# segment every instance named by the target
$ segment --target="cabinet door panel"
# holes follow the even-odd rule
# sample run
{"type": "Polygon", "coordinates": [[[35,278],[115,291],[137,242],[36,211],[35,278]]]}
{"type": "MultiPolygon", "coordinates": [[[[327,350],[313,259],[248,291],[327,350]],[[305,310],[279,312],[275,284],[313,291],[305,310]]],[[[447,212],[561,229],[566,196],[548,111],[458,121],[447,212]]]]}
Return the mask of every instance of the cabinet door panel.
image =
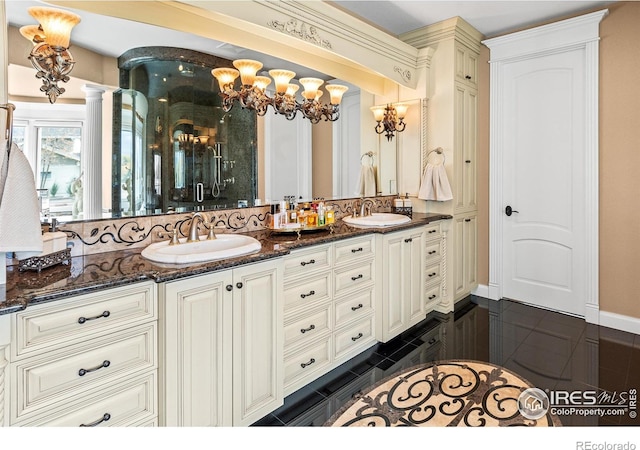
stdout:
{"type": "Polygon", "coordinates": [[[230,271],[166,283],[165,301],[166,315],[164,335],[165,353],[165,420],[167,426],[231,426],[231,393],[225,386],[231,378],[231,354],[226,350],[225,342],[231,342],[232,307],[231,309],[232,294],[225,288],[232,283],[230,271]]]}
{"type": "MultiPolygon", "coordinates": [[[[404,241],[404,236],[396,236],[388,238],[383,252],[384,256],[383,260],[385,281],[383,294],[385,298],[384,307],[382,314],[382,325],[384,333],[387,337],[393,336],[401,332],[405,327],[406,313],[405,315],[406,303],[404,300],[404,286],[406,282],[406,274],[403,270],[402,260],[404,241]]],[[[384,341],[388,340],[385,336],[384,341]]]]}
{"type": "Polygon", "coordinates": [[[424,307],[424,299],[423,295],[424,291],[425,276],[424,265],[424,241],[422,231],[411,233],[408,243],[405,238],[403,259],[404,271],[410,275],[410,279],[406,283],[406,293],[408,305],[408,326],[415,324],[425,318],[424,307]]]}
{"type": "Polygon", "coordinates": [[[283,404],[283,355],[284,341],[282,280],[277,265],[281,262],[275,262],[240,267],[234,270],[233,283],[234,287],[233,310],[233,426],[249,425],[283,404]]]}

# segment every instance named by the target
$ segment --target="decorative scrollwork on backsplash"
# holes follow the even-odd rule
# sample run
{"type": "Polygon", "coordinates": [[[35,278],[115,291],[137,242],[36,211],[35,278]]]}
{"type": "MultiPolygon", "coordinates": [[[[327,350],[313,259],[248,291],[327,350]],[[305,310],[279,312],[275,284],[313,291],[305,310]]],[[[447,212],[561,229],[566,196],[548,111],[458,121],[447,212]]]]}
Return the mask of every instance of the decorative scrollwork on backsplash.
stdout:
{"type": "Polygon", "coordinates": [[[328,40],[321,38],[315,26],[307,24],[303,22],[299,22],[295,19],[290,19],[286,22],[282,22],[277,20],[268,21],[268,26],[282,32],[296,37],[324,48],[331,49],[332,45],[328,40]]]}
{"type": "Polygon", "coordinates": [[[105,244],[112,242],[117,244],[121,244],[125,246],[130,246],[144,241],[150,234],[154,228],[163,226],[159,225],[152,226],[148,231],[136,221],[128,221],[122,224],[113,223],[106,225],[97,226],[91,230],[88,236],[82,236],[77,232],[60,229],[67,234],[68,239],[79,239],[83,244],[88,246],[95,245],[100,243],[105,244]]]}
{"type": "Polygon", "coordinates": [[[394,66],[394,72],[399,73],[402,78],[406,81],[410,81],[412,77],[411,71],[407,69],[405,70],[397,66],[394,66]]]}

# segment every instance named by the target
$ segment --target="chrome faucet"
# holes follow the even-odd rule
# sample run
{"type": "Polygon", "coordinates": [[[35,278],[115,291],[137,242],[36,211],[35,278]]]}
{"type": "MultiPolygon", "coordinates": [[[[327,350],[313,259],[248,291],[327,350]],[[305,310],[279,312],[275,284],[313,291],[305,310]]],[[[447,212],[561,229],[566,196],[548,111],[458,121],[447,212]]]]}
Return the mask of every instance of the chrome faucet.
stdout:
{"type": "Polygon", "coordinates": [[[373,200],[369,199],[365,199],[361,201],[360,212],[360,216],[362,217],[371,216],[372,214],[372,208],[374,204],[373,200]]]}
{"type": "Polygon", "coordinates": [[[197,212],[193,214],[188,234],[187,241],[185,242],[195,242],[199,241],[198,228],[199,223],[206,225],[208,222],[204,214],[200,212],[197,212]]]}

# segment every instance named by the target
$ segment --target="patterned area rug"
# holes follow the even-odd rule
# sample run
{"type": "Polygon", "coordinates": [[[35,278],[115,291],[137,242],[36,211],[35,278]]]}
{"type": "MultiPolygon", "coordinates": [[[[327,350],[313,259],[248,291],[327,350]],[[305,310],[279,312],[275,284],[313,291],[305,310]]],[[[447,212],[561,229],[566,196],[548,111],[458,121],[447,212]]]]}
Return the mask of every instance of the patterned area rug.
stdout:
{"type": "Polygon", "coordinates": [[[370,390],[354,398],[326,422],[325,426],[467,426],[471,427],[504,426],[561,426],[560,420],[548,412],[548,400],[543,391],[536,389],[526,380],[504,368],[484,362],[461,360],[450,360],[416,366],[391,376],[374,385],[370,390]]]}

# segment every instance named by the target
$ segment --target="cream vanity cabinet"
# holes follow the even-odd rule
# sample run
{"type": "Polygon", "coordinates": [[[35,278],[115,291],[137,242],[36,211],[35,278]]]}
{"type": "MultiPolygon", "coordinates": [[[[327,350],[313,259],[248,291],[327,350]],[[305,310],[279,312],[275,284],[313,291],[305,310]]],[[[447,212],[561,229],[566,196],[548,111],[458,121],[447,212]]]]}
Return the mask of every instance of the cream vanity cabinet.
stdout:
{"type": "Polygon", "coordinates": [[[378,240],[380,260],[379,268],[380,292],[378,297],[379,302],[376,308],[378,317],[376,334],[379,341],[386,342],[425,318],[424,288],[425,284],[425,227],[421,227],[380,235],[378,240]]]}
{"type": "Polygon", "coordinates": [[[446,302],[446,298],[443,294],[444,281],[446,277],[445,267],[443,263],[443,258],[446,247],[442,228],[443,224],[439,221],[425,226],[425,312],[427,314],[433,310],[448,312],[451,308],[446,302]]]}
{"type": "MultiPolygon", "coordinates": [[[[439,311],[446,313],[452,311],[455,302],[469,295],[477,285],[475,278],[476,253],[474,240],[477,211],[477,188],[478,68],[482,34],[461,18],[456,17],[404,34],[401,39],[420,49],[434,49],[428,69],[428,82],[425,87],[428,104],[426,146],[426,157],[433,149],[440,148],[444,150],[445,165],[453,196],[452,200],[442,202],[426,201],[426,211],[453,215],[452,231],[442,230],[447,234],[446,245],[450,249],[445,256],[445,268],[455,274],[446,278],[446,285],[442,292],[439,311]]],[[[434,296],[432,291],[427,297],[434,296]]]]}
{"type": "Polygon", "coordinates": [[[456,261],[460,261],[460,263],[455,265],[453,276],[452,275],[455,300],[463,298],[470,292],[477,287],[477,215],[473,213],[454,217],[452,226],[453,228],[454,241],[457,245],[452,249],[455,253],[454,257],[456,261]]]}
{"type": "Polygon", "coordinates": [[[161,333],[162,361],[161,424],[167,426],[240,426],[249,425],[283,404],[283,330],[282,259],[274,259],[264,262],[240,266],[236,268],[168,282],[160,285],[162,303],[161,314],[162,329],[161,333]]]}
{"type": "Polygon", "coordinates": [[[375,236],[372,234],[295,250],[284,258],[284,321],[285,347],[284,362],[285,368],[285,396],[291,393],[358,354],[375,343],[375,284],[374,280],[376,263],[375,254],[375,236]]]}
{"type": "Polygon", "coordinates": [[[157,333],[158,325],[156,287],[154,282],[143,282],[29,307],[23,311],[2,317],[2,324],[10,327],[10,344],[5,350],[4,364],[0,347],[0,395],[0,400],[6,400],[0,409],[0,418],[6,426],[149,426],[158,424],[158,405],[157,394],[158,380],[157,333]]]}

